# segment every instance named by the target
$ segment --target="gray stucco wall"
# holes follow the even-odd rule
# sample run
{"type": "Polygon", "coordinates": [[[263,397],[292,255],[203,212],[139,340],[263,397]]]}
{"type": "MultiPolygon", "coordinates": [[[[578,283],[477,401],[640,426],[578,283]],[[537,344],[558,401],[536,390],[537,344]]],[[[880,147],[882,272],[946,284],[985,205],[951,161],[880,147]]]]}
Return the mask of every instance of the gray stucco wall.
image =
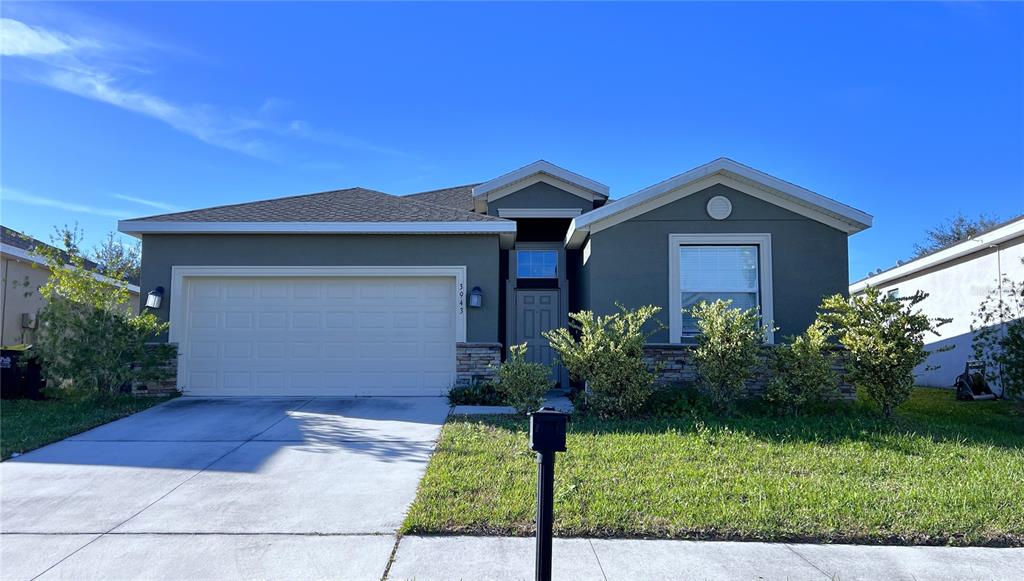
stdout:
{"type": "Polygon", "coordinates": [[[831,227],[719,184],[594,234],[591,238],[591,255],[583,274],[589,278],[585,293],[589,299],[591,308],[600,314],[614,312],[616,300],[630,307],[651,304],[663,307],[661,318],[666,327],[651,339],[655,342],[668,342],[668,235],[679,233],[770,233],[772,237],[774,316],[776,341],[787,335],[800,333],[815,319],[817,307],[824,296],[848,291],[847,235],[831,227]],[[722,221],[712,220],[706,213],[706,202],[715,195],[726,195],[732,203],[733,211],[729,218],[722,221]]]}
{"type": "Polygon", "coordinates": [[[539,182],[500,198],[488,204],[488,213],[497,217],[499,208],[579,208],[584,212],[594,209],[593,203],[566,191],[544,182],[539,182]]]}
{"type": "Polygon", "coordinates": [[[141,285],[143,302],[147,293],[159,285],[165,288],[165,300],[156,315],[167,321],[171,301],[171,266],[467,266],[467,288],[481,287],[484,297],[483,308],[467,309],[467,342],[498,342],[499,296],[499,237],[492,235],[243,235],[144,235],[143,240],[143,256],[141,285]]]}

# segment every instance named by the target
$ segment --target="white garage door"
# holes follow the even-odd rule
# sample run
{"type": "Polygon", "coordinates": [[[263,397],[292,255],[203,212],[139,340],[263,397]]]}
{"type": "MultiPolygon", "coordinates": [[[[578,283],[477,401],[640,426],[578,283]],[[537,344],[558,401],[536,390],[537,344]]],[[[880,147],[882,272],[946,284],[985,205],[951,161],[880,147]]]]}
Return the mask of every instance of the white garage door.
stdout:
{"type": "Polygon", "coordinates": [[[182,354],[180,371],[187,395],[436,395],[445,393],[454,380],[455,352],[454,278],[447,277],[280,277],[222,278],[198,277],[185,280],[184,289],[187,295],[185,330],[177,330],[182,354]]]}

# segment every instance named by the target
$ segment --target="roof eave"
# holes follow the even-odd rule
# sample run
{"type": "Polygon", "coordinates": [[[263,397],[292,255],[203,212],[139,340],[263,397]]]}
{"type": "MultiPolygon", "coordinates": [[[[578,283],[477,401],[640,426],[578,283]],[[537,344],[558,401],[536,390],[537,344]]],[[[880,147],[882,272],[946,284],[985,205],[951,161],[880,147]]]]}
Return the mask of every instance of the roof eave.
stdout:
{"type": "Polygon", "coordinates": [[[118,231],[137,237],[147,234],[423,234],[439,235],[496,234],[506,240],[515,238],[517,224],[513,221],[494,220],[467,222],[462,221],[450,222],[202,222],[123,220],[118,223],[118,231]]]}

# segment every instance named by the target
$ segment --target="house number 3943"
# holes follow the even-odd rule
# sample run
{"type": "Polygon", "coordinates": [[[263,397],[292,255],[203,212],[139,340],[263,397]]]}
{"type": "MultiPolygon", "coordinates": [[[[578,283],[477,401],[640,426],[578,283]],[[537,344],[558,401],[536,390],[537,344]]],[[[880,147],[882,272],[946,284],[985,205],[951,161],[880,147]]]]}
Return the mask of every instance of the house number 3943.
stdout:
{"type": "Polygon", "coordinates": [[[459,282],[458,285],[458,291],[457,302],[458,314],[464,314],[464,295],[465,297],[464,283],[459,282]]]}

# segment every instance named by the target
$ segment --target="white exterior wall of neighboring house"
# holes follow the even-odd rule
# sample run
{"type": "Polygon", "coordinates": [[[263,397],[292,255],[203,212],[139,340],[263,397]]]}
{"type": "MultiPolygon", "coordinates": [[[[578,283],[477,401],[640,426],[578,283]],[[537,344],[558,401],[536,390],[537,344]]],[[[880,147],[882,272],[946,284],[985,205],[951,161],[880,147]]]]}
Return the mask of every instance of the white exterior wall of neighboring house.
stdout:
{"type": "Polygon", "coordinates": [[[867,286],[878,287],[884,295],[894,290],[903,298],[922,290],[930,296],[919,305],[929,316],[951,318],[951,322],[939,328],[939,336],[929,334],[926,338],[927,349],[933,350],[952,345],[949,351],[933,353],[925,363],[915,370],[919,385],[934,387],[952,387],[956,376],[962,373],[966,361],[973,358],[971,325],[974,315],[984,298],[999,287],[999,281],[1004,277],[1024,282],[1024,217],[977,237],[949,248],[854,283],[850,288],[850,295],[862,294],[867,286]]]}
{"type": "MultiPolygon", "coordinates": [[[[34,339],[34,329],[23,324],[23,315],[27,315],[34,319],[39,310],[45,305],[45,300],[41,298],[38,290],[49,278],[49,270],[42,259],[23,249],[3,244],[0,248],[0,272],[2,272],[2,285],[0,289],[0,315],[2,319],[0,326],[0,345],[11,345],[23,343],[31,343],[34,339]]],[[[131,296],[130,307],[137,311],[139,303],[139,288],[135,285],[128,285],[131,296]]]]}

